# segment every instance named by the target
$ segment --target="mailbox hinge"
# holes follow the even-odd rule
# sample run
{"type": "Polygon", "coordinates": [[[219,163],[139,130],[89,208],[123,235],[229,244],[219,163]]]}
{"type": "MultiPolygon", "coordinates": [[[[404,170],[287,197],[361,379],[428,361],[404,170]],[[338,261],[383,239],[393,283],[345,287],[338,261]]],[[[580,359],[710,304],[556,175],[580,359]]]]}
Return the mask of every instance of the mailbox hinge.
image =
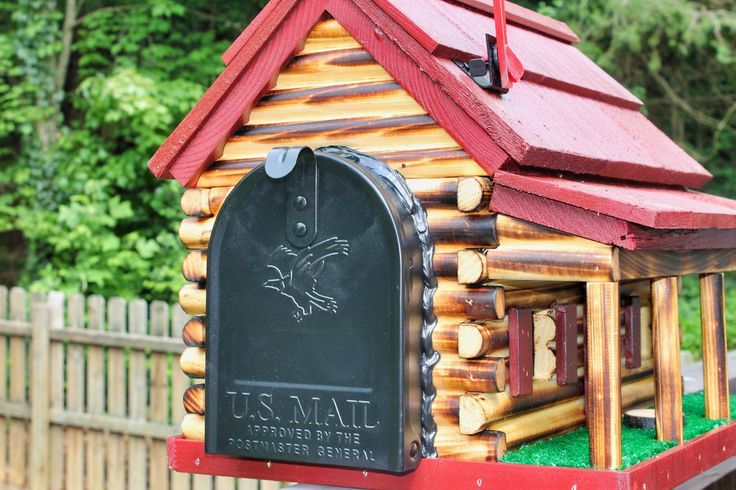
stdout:
{"type": "Polygon", "coordinates": [[[288,241],[296,247],[303,248],[309,246],[315,239],[318,227],[317,216],[318,192],[318,183],[319,177],[316,158],[311,148],[307,147],[292,147],[288,148],[274,148],[268,153],[265,164],[266,174],[273,179],[286,179],[288,191],[286,232],[288,241]]]}

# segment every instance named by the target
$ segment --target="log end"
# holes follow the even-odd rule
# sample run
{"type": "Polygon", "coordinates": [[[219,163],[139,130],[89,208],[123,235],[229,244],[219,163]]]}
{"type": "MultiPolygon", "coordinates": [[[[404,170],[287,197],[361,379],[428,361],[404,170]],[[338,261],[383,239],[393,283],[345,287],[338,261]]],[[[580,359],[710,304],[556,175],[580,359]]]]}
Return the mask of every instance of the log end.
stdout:
{"type": "Polygon", "coordinates": [[[204,348],[194,347],[188,347],[182,352],[180,359],[180,366],[183,372],[187,375],[194,378],[202,378],[205,376],[206,368],[206,352],[204,348]]]}
{"type": "Polygon", "coordinates": [[[179,236],[180,240],[187,248],[192,249],[205,250],[208,246],[210,236],[215,219],[211,217],[189,217],[182,220],[179,229],[179,236]]]}
{"type": "Polygon", "coordinates": [[[209,205],[209,189],[193,188],[186,190],[183,194],[181,200],[181,208],[186,215],[195,217],[208,216],[212,214],[209,205]]]}
{"type": "Polygon", "coordinates": [[[497,358],[497,362],[495,364],[495,384],[498,392],[503,392],[506,388],[508,375],[506,366],[507,358],[497,358]]]}
{"type": "Polygon", "coordinates": [[[458,326],[457,340],[458,356],[462,358],[471,359],[481,357],[487,353],[489,348],[487,340],[486,328],[481,325],[473,323],[463,323],[458,326]]]}
{"type": "Polygon", "coordinates": [[[205,421],[203,415],[191,414],[186,414],[182,420],[180,428],[185,439],[200,441],[204,441],[205,433],[205,421]]]}
{"type": "Polygon", "coordinates": [[[490,183],[487,179],[475,177],[460,177],[457,182],[457,202],[458,210],[464,212],[472,212],[480,209],[484,203],[490,202],[490,195],[491,187],[490,183]]]}
{"type": "Polygon", "coordinates": [[[207,258],[206,253],[202,251],[191,251],[185,258],[182,264],[182,273],[186,280],[192,282],[201,282],[206,280],[207,258]]]}
{"type": "Polygon", "coordinates": [[[495,303],[495,311],[496,319],[502,319],[506,316],[506,312],[505,289],[498,287],[500,288],[495,288],[496,292],[495,293],[496,295],[494,305],[495,303]]]}
{"type": "Polygon", "coordinates": [[[179,296],[179,302],[183,310],[190,315],[202,315],[205,313],[206,305],[206,290],[195,283],[190,283],[185,285],[180,289],[179,296]]]}
{"type": "Polygon", "coordinates": [[[461,434],[470,435],[476,434],[483,431],[487,427],[487,423],[490,414],[487,414],[482,400],[482,395],[469,393],[459,397],[459,425],[461,434]]]}
{"type": "Polygon", "coordinates": [[[506,455],[507,449],[507,442],[505,433],[496,431],[487,431],[488,434],[495,440],[496,450],[495,460],[499,460],[501,458],[506,455]]]}
{"type": "Polygon", "coordinates": [[[194,317],[185,324],[182,331],[182,337],[185,345],[189,347],[204,347],[206,335],[206,326],[204,317],[194,317]]]}
{"type": "Polygon", "coordinates": [[[457,255],[457,275],[459,284],[476,284],[481,283],[487,279],[486,257],[482,252],[475,250],[460,250],[457,255]]]}
{"type": "Polygon", "coordinates": [[[204,415],[205,411],[205,384],[197,384],[188,388],[183,395],[183,401],[184,407],[187,413],[192,414],[204,415]]]}

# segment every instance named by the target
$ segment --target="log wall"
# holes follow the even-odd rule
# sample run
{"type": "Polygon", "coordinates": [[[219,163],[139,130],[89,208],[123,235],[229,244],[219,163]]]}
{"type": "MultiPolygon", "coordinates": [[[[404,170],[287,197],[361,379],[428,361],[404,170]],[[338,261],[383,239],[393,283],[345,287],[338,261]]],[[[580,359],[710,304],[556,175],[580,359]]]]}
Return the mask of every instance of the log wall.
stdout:
{"type": "MultiPolygon", "coordinates": [[[[491,179],[449,135],[332,19],[319,23],[308,39],[304,50],[284,69],[275,86],[245,118],[246,123],[226,144],[221,158],[200,176],[196,188],[186,189],[181,202],[184,218],[179,237],[190,251],[181,269],[188,282],[180,291],[180,303],[186,313],[197,316],[182,328],[187,347],[181,358],[181,369],[195,379],[205,375],[207,248],[215,218],[232,187],[262,160],[272,147],[294,145],[344,145],[379,158],[404,175],[410,187],[427,208],[430,232],[435,242],[434,268],[440,282],[434,303],[439,320],[433,343],[442,356],[433,376],[439,393],[432,409],[439,427],[436,445],[440,457],[494,461],[510,446],[581,425],[582,355],[572,360],[579,371],[559,385],[555,371],[557,351],[553,305],[572,304],[580,329],[574,344],[565,346],[570,357],[582,349],[584,282],[615,281],[619,279],[617,251],[608,246],[488,211],[492,190],[491,179]],[[520,359],[535,359],[533,366],[509,365],[509,309],[532,309],[534,355],[527,351],[520,359]],[[461,401],[477,395],[502,411],[487,416],[462,409],[461,401]],[[529,395],[512,397],[508,382],[524,368],[529,395]],[[525,422],[545,416],[562,416],[555,426],[535,428],[525,422]]],[[[628,378],[640,376],[629,400],[639,400],[651,396],[645,385],[651,382],[651,337],[648,310],[642,310],[642,359],[650,360],[637,370],[621,369],[628,378]]],[[[199,385],[188,390],[183,403],[189,415],[181,422],[184,436],[199,439],[204,435],[204,386],[199,385]]],[[[621,283],[622,295],[641,296],[644,306],[649,304],[648,284],[621,283]]]]}

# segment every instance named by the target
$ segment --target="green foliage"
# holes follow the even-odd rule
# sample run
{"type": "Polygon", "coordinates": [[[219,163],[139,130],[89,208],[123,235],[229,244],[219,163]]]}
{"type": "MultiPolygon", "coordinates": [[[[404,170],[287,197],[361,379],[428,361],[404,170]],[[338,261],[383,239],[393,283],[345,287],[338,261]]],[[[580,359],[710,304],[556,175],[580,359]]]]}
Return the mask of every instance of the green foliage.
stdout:
{"type": "Polygon", "coordinates": [[[66,3],[49,0],[24,0],[0,4],[0,231],[21,229],[30,247],[21,283],[34,289],[80,290],[89,293],[172,300],[182,281],[179,267],[184,253],[176,232],[181,217],[178,205],[181,190],[175,182],[157,182],[146,169],[146,162],[223,68],[218,58],[261,5],[253,1],[244,8],[235,2],[151,0],[127,3],[86,0],[75,16],[72,42],[64,38],[66,3]],[[65,48],[69,54],[66,64],[63,55],[65,48]]]}

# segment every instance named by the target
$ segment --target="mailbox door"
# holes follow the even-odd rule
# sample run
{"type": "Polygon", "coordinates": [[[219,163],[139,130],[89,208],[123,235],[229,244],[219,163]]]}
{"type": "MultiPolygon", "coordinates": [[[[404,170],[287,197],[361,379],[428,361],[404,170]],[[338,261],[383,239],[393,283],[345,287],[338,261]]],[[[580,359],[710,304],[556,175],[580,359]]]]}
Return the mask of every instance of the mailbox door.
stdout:
{"type": "Polygon", "coordinates": [[[247,457],[403,472],[415,468],[420,456],[422,394],[420,384],[420,334],[423,322],[422,297],[424,288],[422,247],[407,203],[387,179],[356,162],[325,152],[312,153],[310,149],[275,149],[264,165],[254,170],[234,188],[217,217],[210,242],[208,262],[207,313],[206,448],[207,452],[247,457]]]}

